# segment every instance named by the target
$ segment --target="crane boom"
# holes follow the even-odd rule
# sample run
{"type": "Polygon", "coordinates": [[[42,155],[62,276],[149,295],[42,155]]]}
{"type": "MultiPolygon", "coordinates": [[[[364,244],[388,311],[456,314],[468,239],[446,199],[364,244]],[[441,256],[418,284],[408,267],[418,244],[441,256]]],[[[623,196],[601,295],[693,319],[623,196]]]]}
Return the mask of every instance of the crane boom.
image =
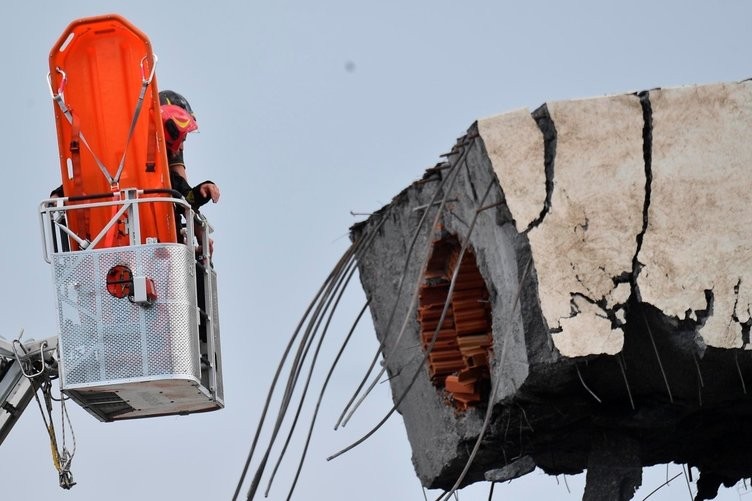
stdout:
{"type": "Polygon", "coordinates": [[[0,336],[0,446],[8,435],[33,397],[37,387],[33,381],[33,376],[44,367],[48,370],[56,371],[55,351],[57,347],[57,336],[40,341],[32,340],[22,343],[17,340],[11,343],[0,336]]]}

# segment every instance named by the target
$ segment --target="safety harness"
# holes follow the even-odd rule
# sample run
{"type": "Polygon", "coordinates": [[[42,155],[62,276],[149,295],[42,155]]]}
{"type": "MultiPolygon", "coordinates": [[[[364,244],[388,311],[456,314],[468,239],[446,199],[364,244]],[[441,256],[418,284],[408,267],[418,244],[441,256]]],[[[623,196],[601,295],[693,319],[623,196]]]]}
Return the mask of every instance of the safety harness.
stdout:
{"type": "MultiPolygon", "coordinates": [[[[119,180],[125,165],[127,147],[130,143],[141,111],[147,90],[153,79],[158,59],[153,53],[153,65],[147,77],[144,62],[148,60],[148,55],[142,58],[140,64],[142,82],[123,151],[116,173],[112,176],[108,168],[94,152],[80,129],[80,125],[77,118],[72,109],[65,101],[64,92],[67,81],[67,75],[62,68],[56,66],[56,71],[62,75],[61,81],[56,93],[53,89],[51,74],[48,74],[48,83],[52,97],[71,126],[72,135],[70,149],[74,173],[74,178],[80,178],[80,147],[81,143],[88,150],[100,170],[109,183],[113,192],[119,190],[119,180]]],[[[147,170],[153,170],[156,145],[153,140],[150,140],[147,155],[147,170]]],[[[154,128],[153,123],[150,127],[150,136],[154,128]]]]}

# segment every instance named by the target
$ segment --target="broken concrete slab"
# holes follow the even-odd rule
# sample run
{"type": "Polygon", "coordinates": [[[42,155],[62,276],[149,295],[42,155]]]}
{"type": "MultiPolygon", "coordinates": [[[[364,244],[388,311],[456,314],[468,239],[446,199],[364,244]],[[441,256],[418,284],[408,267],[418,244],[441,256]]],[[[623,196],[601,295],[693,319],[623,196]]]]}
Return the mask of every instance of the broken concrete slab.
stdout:
{"type": "MultiPolygon", "coordinates": [[[[549,328],[563,333],[553,338],[557,348],[567,356],[584,356],[599,351],[615,355],[621,349],[623,334],[619,327],[612,328],[609,316],[624,303],[599,306],[630,273],[637,245],[636,238],[642,229],[645,179],[642,145],[644,124],[642,108],[638,96],[629,95],[556,103],[543,107],[536,114],[543,131],[550,130],[546,148],[551,151],[546,167],[549,172],[547,186],[548,206],[544,208],[535,198],[526,201],[528,207],[543,209],[542,217],[529,228],[528,235],[538,277],[541,306],[549,328]],[[603,342],[582,344],[572,337],[586,339],[596,336],[603,342]],[[576,334],[588,328],[588,335],[576,334]]],[[[494,171],[508,174],[499,180],[506,194],[529,181],[504,162],[508,160],[498,155],[493,159],[494,171]]],[[[499,149],[497,134],[480,135],[487,148],[499,149]]],[[[519,219],[514,207],[510,207],[512,218],[519,219]]],[[[522,218],[528,217],[524,209],[519,209],[522,218]]],[[[540,150],[532,158],[540,157],[544,152],[540,150]]]]}
{"type": "Polygon", "coordinates": [[[583,494],[583,501],[628,501],[632,499],[635,492],[642,482],[642,467],[639,455],[639,446],[635,441],[618,433],[608,432],[594,438],[593,446],[590,453],[585,490],[583,494]]]}
{"type": "Polygon", "coordinates": [[[642,265],[637,284],[644,301],[655,306],[669,316],[696,320],[697,312],[713,308],[699,332],[707,345],[722,348],[738,348],[749,344],[750,308],[752,301],[752,237],[740,227],[752,218],[752,204],[748,203],[750,191],[749,170],[752,148],[749,134],[752,129],[752,82],[654,91],[650,93],[653,127],[652,156],[652,181],[647,229],[638,259],[642,265]],[[706,290],[712,295],[712,306],[707,303],[706,290]]]}
{"type": "Polygon", "coordinates": [[[478,133],[483,139],[488,157],[496,175],[505,188],[506,203],[514,217],[517,229],[521,232],[528,228],[539,216],[547,199],[546,170],[544,156],[544,139],[535,120],[526,108],[477,121],[478,133]]]}
{"type": "Polygon", "coordinates": [[[491,470],[485,473],[485,480],[493,482],[505,482],[515,479],[532,472],[535,468],[535,463],[532,457],[528,456],[524,456],[524,457],[517,459],[497,470],[491,470]]]}
{"type": "MultiPolygon", "coordinates": [[[[605,454],[595,438],[612,429],[635,447],[622,466],[633,472],[640,466],[674,461],[695,465],[708,475],[739,479],[752,474],[752,467],[742,458],[752,444],[752,433],[745,424],[752,416],[752,402],[746,394],[752,359],[741,347],[749,344],[751,296],[747,286],[751,243],[739,226],[748,216],[752,182],[742,169],[752,161],[752,148],[746,138],[751,129],[752,93],[749,82],[661,90],[547,104],[531,113],[520,110],[475,122],[442,163],[433,168],[380,211],[352,229],[353,240],[372,235],[371,245],[358,256],[358,264],[395,400],[405,422],[417,474],[425,487],[444,488],[482,480],[527,455],[548,474],[571,473],[593,468],[594,457],[605,454]],[[455,406],[442,378],[429,371],[430,327],[422,339],[416,292],[430,280],[453,287],[452,273],[424,275],[433,248],[449,239],[466,246],[486,285],[493,342],[487,354],[490,372],[478,405],[455,406]],[[465,477],[459,478],[478,439],[481,444],[465,477]],[[723,455],[713,454],[723,442],[723,455]]],[[[640,483],[636,472],[625,485],[593,470],[589,492],[617,489],[623,499],[640,483]]],[[[452,325],[435,327],[445,345],[452,325]]]]}

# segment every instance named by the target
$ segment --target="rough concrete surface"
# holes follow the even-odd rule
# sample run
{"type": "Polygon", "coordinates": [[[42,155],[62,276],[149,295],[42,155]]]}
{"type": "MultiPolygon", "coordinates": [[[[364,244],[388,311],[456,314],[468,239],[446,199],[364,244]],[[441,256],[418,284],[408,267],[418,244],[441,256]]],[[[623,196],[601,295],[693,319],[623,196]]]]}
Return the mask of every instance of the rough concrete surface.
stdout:
{"type": "MultiPolygon", "coordinates": [[[[528,234],[539,281],[539,295],[543,312],[550,328],[562,332],[553,338],[556,346],[565,356],[580,356],[598,353],[618,354],[623,344],[623,333],[619,327],[613,328],[609,315],[623,306],[624,296],[611,294],[620,285],[613,278],[627,276],[631,271],[637,244],[636,239],[642,228],[642,212],[645,189],[645,175],[643,165],[643,115],[639,97],[629,95],[595,99],[554,103],[541,109],[536,115],[548,139],[547,146],[528,156],[541,158],[545,149],[551,150],[546,168],[549,172],[548,204],[539,219],[516,229],[530,228],[528,234]]],[[[506,193],[533,180],[513,168],[517,160],[495,155],[493,166],[506,193]]],[[[527,201],[527,209],[509,206],[515,221],[527,221],[530,209],[543,207],[539,199],[533,197],[527,201]]],[[[481,135],[487,148],[500,149],[498,134],[481,135]]]]}
{"type": "Polygon", "coordinates": [[[752,155],[752,128],[751,83],[726,84],[651,92],[653,127],[652,187],[647,229],[639,258],[643,266],[638,282],[643,301],[652,304],[669,316],[695,319],[698,311],[712,307],[713,312],[699,331],[707,345],[722,348],[738,348],[749,344],[750,308],[752,301],[752,236],[743,230],[744,222],[752,220],[752,206],[749,202],[750,193],[749,168],[752,155]],[[713,301],[709,306],[707,296],[713,301]]]}
{"type": "Polygon", "coordinates": [[[374,237],[358,259],[361,282],[367,296],[396,403],[408,430],[416,472],[425,486],[445,489],[485,479],[512,478],[530,470],[530,463],[552,474],[588,471],[585,499],[630,499],[641,480],[641,466],[676,461],[699,468],[705,486],[696,499],[711,499],[712,488],[752,475],[747,453],[752,444],[752,401],[746,393],[752,364],[749,348],[752,239],[741,226],[752,217],[752,182],[745,169],[752,161],[752,87],[746,82],[669,89],[546,104],[532,112],[521,110],[477,121],[438,165],[395,197],[391,203],[352,229],[352,239],[374,237]],[[461,411],[431,369],[430,344],[421,339],[417,306],[420,287],[430,281],[452,279],[423,276],[434,244],[450,236],[469,248],[488,290],[493,343],[488,353],[490,380],[477,383],[483,390],[482,403],[461,411]],[[471,458],[471,468],[463,478],[460,473],[471,458]],[[470,452],[479,439],[480,447],[472,458],[470,452]]]}

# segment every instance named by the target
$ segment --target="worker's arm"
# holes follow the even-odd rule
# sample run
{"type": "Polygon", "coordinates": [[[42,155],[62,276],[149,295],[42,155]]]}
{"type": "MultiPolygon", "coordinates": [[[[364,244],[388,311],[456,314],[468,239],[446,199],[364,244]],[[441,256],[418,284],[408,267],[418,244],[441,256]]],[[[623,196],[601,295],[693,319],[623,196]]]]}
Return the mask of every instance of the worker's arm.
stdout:
{"type": "Polygon", "coordinates": [[[182,176],[181,173],[181,166],[170,165],[170,177],[172,188],[182,194],[195,211],[210,201],[216,203],[219,199],[220,195],[219,188],[211,181],[207,180],[194,187],[191,187],[184,176],[184,166],[182,166],[182,176]]]}

